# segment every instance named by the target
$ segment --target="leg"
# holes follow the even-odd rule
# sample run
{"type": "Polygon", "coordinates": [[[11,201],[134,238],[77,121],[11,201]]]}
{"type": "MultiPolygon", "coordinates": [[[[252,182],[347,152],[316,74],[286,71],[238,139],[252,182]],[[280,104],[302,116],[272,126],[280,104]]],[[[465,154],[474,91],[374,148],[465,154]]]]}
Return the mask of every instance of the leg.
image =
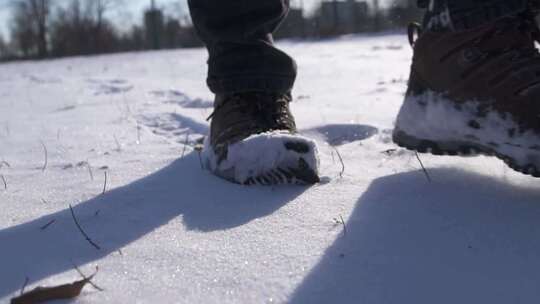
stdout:
{"type": "Polygon", "coordinates": [[[296,65],[292,58],[273,46],[272,33],[286,16],[289,8],[289,0],[252,0],[236,1],[214,0],[189,0],[189,6],[194,24],[201,38],[205,43],[209,52],[208,86],[215,94],[225,93],[259,91],[266,91],[280,93],[285,93],[291,91],[296,75],[296,65]]]}
{"type": "Polygon", "coordinates": [[[296,65],[292,58],[276,48],[273,44],[272,33],[286,16],[289,8],[289,0],[188,0],[194,24],[201,38],[205,43],[209,52],[207,85],[216,95],[209,136],[206,140],[203,157],[207,168],[219,176],[236,183],[245,184],[269,184],[292,183],[312,184],[319,181],[317,148],[315,142],[297,134],[295,121],[289,108],[290,94],[296,75],[296,65]]]}
{"type": "Polygon", "coordinates": [[[535,20],[538,7],[537,0],[486,0],[482,1],[460,0],[431,0],[419,38],[413,43],[414,55],[406,98],[398,116],[394,133],[394,141],[401,146],[421,152],[430,152],[434,154],[484,154],[497,156],[515,170],[540,178],[540,107],[537,102],[540,98],[540,54],[534,45],[540,38],[540,30],[535,20]]]}

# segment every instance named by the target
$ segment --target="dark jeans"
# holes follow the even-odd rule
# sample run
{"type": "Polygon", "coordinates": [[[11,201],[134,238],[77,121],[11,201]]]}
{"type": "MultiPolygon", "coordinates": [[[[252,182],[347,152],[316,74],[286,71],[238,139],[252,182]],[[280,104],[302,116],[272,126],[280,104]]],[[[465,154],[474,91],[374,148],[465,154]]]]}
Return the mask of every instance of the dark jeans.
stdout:
{"type": "Polygon", "coordinates": [[[272,33],[286,16],[289,9],[289,0],[188,0],[192,19],[201,39],[205,42],[209,52],[207,84],[214,93],[224,93],[248,91],[263,91],[287,93],[292,89],[296,76],[296,65],[293,59],[273,45],[272,33]]]}
{"type": "MultiPolygon", "coordinates": [[[[273,45],[272,33],[286,16],[289,9],[289,0],[188,0],[190,11],[194,25],[208,49],[209,55],[207,84],[214,93],[225,93],[255,91],[264,91],[286,93],[291,91],[296,75],[296,65],[293,59],[273,45]]],[[[508,14],[515,13],[525,9],[529,0],[435,0],[430,6],[430,0],[418,0],[419,7],[428,9],[426,16],[426,23],[437,23],[447,15],[454,29],[466,29],[508,14]]]]}

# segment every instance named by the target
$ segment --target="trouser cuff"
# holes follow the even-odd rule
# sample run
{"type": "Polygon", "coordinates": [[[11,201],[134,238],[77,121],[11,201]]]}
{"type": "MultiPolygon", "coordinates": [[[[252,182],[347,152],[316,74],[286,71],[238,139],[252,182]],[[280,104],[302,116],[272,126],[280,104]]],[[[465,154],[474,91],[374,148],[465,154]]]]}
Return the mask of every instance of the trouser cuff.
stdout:
{"type": "Polygon", "coordinates": [[[207,83],[211,91],[216,94],[222,94],[244,92],[258,92],[289,93],[294,85],[295,77],[283,77],[263,76],[265,77],[257,76],[238,76],[240,77],[220,78],[208,78],[207,83]]]}

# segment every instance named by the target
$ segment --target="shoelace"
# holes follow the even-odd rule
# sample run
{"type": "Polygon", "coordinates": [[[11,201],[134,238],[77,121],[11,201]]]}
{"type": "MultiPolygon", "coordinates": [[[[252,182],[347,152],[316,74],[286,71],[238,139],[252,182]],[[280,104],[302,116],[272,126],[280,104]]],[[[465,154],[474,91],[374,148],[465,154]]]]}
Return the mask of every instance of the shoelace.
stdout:
{"type": "Polygon", "coordinates": [[[292,119],[290,119],[287,109],[288,104],[291,100],[289,96],[285,94],[281,96],[277,96],[272,94],[262,93],[239,93],[233,95],[225,100],[218,106],[214,110],[206,120],[210,120],[227,104],[234,103],[238,110],[246,114],[248,114],[259,122],[263,126],[269,129],[275,129],[290,128],[292,119]]]}
{"type": "MultiPolygon", "coordinates": [[[[502,20],[493,28],[487,32],[475,42],[475,45],[480,45],[484,42],[495,36],[504,34],[510,30],[517,30],[525,35],[530,35],[530,42],[522,43],[517,43],[513,45],[508,45],[504,47],[483,51],[483,60],[488,60],[494,57],[511,54],[510,60],[518,63],[512,67],[511,71],[504,71],[489,81],[492,83],[503,82],[513,73],[518,73],[525,69],[536,68],[540,70],[540,53],[536,47],[534,42],[540,42],[540,30],[534,16],[537,14],[531,11],[518,16],[508,17],[502,20]]],[[[521,87],[517,88],[514,94],[519,95],[540,84],[540,73],[536,72],[535,80],[521,87]]],[[[463,76],[467,75],[470,71],[466,71],[463,76]]]]}

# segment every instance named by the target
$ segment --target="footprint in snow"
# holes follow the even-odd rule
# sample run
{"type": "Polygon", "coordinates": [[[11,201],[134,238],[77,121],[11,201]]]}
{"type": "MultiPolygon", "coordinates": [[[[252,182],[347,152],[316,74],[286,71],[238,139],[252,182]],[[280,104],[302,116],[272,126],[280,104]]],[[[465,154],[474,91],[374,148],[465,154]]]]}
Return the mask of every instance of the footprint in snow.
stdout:
{"type": "Polygon", "coordinates": [[[140,118],[140,122],[150,128],[153,133],[167,138],[180,143],[185,143],[187,137],[190,142],[194,141],[196,138],[200,138],[206,135],[209,131],[209,127],[207,123],[200,122],[187,116],[176,113],[166,113],[168,114],[163,114],[151,116],[144,116],[140,118]]]}
{"type": "Polygon", "coordinates": [[[316,137],[317,135],[322,136],[327,143],[333,146],[338,146],[346,144],[352,142],[365,140],[377,134],[379,130],[375,127],[367,125],[355,124],[329,124],[301,131],[305,134],[309,136],[311,134],[316,137]]]}
{"type": "Polygon", "coordinates": [[[94,95],[111,95],[125,93],[130,91],[133,89],[133,85],[130,85],[128,81],[121,79],[111,79],[107,80],[95,79],[88,79],[87,82],[91,83],[91,87],[94,92],[94,95]]]}
{"type": "Polygon", "coordinates": [[[200,98],[193,98],[187,95],[180,91],[174,90],[158,90],[154,91],[151,91],[150,94],[158,98],[165,103],[178,105],[184,108],[201,109],[213,108],[213,102],[208,100],[204,100],[200,98]]]}

